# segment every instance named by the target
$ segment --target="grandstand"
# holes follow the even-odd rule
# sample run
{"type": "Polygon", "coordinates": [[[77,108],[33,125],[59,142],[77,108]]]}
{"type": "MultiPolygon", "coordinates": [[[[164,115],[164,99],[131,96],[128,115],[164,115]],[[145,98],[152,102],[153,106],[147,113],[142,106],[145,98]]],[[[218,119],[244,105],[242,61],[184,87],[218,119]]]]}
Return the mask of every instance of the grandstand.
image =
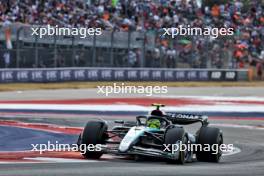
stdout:
{"type": "Polygon", "coordinates": [[[78,0],[9,0],[0,2],[0,59],[0,68],[39,68],[62,67],[141,67],[176,68],[245,68],[263,63],[264,57],[264,12],[263,1],[256,0],[248,1],[237,0],[208,5],[203,1],[167,0],[154,1],[144,0],[100,0],[96,1],[78,0]],[[176,27],[180,25],[189,25],[193,27],[231,27],[235,29],[235,36],[214,39],[209,36],[189,36],[173,38],[161,37],[160,30],[165,27],[176,27]],[[30,30],[32,26],[42,26],[48,24],[53,26],[68,27],[100,27],[104,32],[99,36],[89,36],[83,39],[78,36],[46,36],[41,38],[31,35],[32,31],[30,30]]]}

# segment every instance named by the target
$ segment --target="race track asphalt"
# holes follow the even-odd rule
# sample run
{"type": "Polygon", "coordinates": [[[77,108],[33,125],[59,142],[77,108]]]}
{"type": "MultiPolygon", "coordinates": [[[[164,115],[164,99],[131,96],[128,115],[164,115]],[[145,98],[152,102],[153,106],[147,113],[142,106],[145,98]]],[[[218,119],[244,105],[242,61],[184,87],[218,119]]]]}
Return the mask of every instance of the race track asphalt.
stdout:
{"type": "MultiPolygon", "coordinates": [[[[187,163],[184,165],[177,165],[169,164],[163,161],[135,161],[131,159],[114,158],[107,160],[103,160],[87,162],[61,163],[10,163],[0,164],[0,176],[12,176],[21,175],[26,176],[30,175],[39,176],[49,176],[60,175],[64,176],[79,175],[104,176],[110,175],[113,176],[124,176],[147,175],[151,176],[182,175],[199,175],[207,176],[220,175],[225,176],[230,175],[245,176],[254,175],[264,176],[264,135],[263,120],[223,120],[211,120],[212,126],[222,124],[227,124],[240,125],[243,127],[229,126],[217,126],[223,131],[225,144],[231,143],[242,151],[234,155],[224,156],[220,163],[213,163],[199,162],[187,163]],[[248,128],[249,125],[253,128],[248,128]]],[[[208,91],[207,88],[192,88],[186,88],[189,90],[185,94],[192,92],[192,95],[204,95],[233,96],[257,96],[264,97],[264,92],[258,88],[244,88],[239,89],[235,88],[213,88],[208,91]]],[[[32,116],[28,117],[24,116],[3,118],[6,119],[14,119],[26,122],[50,123],[59,125],[84,126],[89,117],[78,116],[70,117],[66,117],[62,116],[40,116],[36,117],[32,116]]],[[[51,96],[55,99],[65,99],[74,97],[79,98],[85,92],[86,96],[90,96],[87,90],[63,90],[51,95],[49,91],[39,91],[27,92],[22,96],[16,96],[10,92],[4,93],[0,93],[0,97],[10,97],[10,99],[42,99],[51,96]]],[[[185,88],[175,88],[172,92],[183,95],[185,88]]],[[[130,121],[135,117],[125,117],[130,121]]],[[[109,118],[105,117],[106,119],[111,121],[114,117],[109,118]]]]}
{"type": "Polygon", "coordinates": [[[163,161],[137,161],[125,159],[118,159],[104,160],[96,162],[82,163],[84,162],[76,163],[46,163],[0,164],[0,175],[8,175],[12,176],[17,175],[26,175],[24,176],[32,175],[36,176],[53,175],[96,175],[100,176],[107,175],[119,176],[128,175],[202,175],[236,175],[240,176],[257,175],[262,176],[264,172],[264,142],[263,144],[264,135],[263,130],[255,129],[257,130],[234,128],[225,128],[221,127],[224,133],[224,137],[225,143],[232,143],[237,147],[241,149],[241,152],[230,156],[224,156],[220,163],[208,163],[198,162],[188,163],[184,165],[176,165],[168,164],[163,161]]]}

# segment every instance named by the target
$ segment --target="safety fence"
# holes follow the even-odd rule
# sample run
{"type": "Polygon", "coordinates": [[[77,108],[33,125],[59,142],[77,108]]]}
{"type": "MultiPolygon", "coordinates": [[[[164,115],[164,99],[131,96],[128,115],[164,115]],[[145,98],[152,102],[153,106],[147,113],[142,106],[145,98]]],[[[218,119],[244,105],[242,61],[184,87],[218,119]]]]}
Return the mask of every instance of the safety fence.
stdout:
{"type": "Polygon", "coordinates": [[[234,43],[231,38],[224,37],[213,40],[209,37],[198,36],[180,37],[172,38],[168,36],[162,36],[162,32],[154,30],[144,31],[121,31],[117,30],[107,31],[102,31],[102,34],[98,36],[95,35],[91,36],[87,35],[84,39],[79,36],[50,36],[46,35],[41,38],[36,35],[32,35],[32,26],[14,24],[10,26],[10,34],[9,36],[12,47],[6,47],[7,44],[6,27],[0,25],[0,68],[43,68],[66,67],[143,67],[166,68],[236,68],[236,64],[233,58],[234,47],[234,43]]]}

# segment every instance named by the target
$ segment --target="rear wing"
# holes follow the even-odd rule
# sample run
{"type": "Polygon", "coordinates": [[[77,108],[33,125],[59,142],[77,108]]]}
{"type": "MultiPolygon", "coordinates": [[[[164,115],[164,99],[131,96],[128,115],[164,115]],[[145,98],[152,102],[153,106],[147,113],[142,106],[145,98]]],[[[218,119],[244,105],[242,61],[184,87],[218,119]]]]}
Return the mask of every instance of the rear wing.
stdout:
{"type": "Polygon", "coordinates": [[[166,116],[166,118],[174,124],[181,124],[186,125],[198,122],[201,122],[203,126],[204,124],[205,126],[209,124],[208,120],[208,116],[202,115],[180,113],[167,113],[166,116]]]}

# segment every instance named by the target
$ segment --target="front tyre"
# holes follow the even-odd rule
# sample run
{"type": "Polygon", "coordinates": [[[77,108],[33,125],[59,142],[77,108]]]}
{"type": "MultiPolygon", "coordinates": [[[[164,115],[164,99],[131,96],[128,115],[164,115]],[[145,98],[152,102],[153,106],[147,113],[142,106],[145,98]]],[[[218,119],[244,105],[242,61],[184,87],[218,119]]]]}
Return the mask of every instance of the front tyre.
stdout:
{"type": "MultiPolygon", "coordinates": [[[[176,128],[174,128],[168,129],[165,135],[164,142],[164,144],[169,145],[173,145],[177,143],[181,142],[181,144],[183,144],[187,145],[188,143],[187,132],[186,134],[183,128],[174,127],[176,128]]],[[[178,159],[174,160],[170,160],[167,162],[171,163],[184,164],[187,160],[189,156],[188,150],[182,151],[180,149],[178,159]]],[[[172,147],[169,148],[172,150],[172,147]]]]}
{"type": "Polygon", "coordinates": [[[200,144],[202,145],[202,149],[209,145],[210,149],[210,151],[197,151],[196,156],[196,157],[198,161],[209,162],[219,162],[221,158],[222,154],[222,152],[220,149],[220,147],[223,143],[223,137],[222,133],[218,128],[206,127],[202,127],[200,130],[198,137],[198,144],[200,144]],[[217,146],[217,151],[215,151],[215,146],[217,146]]]}
{"type": "MultiPolygon", "coordinates": [[[[87,123],[82,133],[81,139],[81,143],[82,145],[85,144],[87,150],[87,146],[89,146],[89,144],[97,145],[98,144],[105,144],[106,134],[107,130],[107,126],[104,122],[96,121],[92,121],[87,123]]],[[[91,151],[85,150],[87,151],[82,153],[82,154],[85,158],[90,159],[99,159],[102,155],[103,153],[100,151],[91,151]]]]}

